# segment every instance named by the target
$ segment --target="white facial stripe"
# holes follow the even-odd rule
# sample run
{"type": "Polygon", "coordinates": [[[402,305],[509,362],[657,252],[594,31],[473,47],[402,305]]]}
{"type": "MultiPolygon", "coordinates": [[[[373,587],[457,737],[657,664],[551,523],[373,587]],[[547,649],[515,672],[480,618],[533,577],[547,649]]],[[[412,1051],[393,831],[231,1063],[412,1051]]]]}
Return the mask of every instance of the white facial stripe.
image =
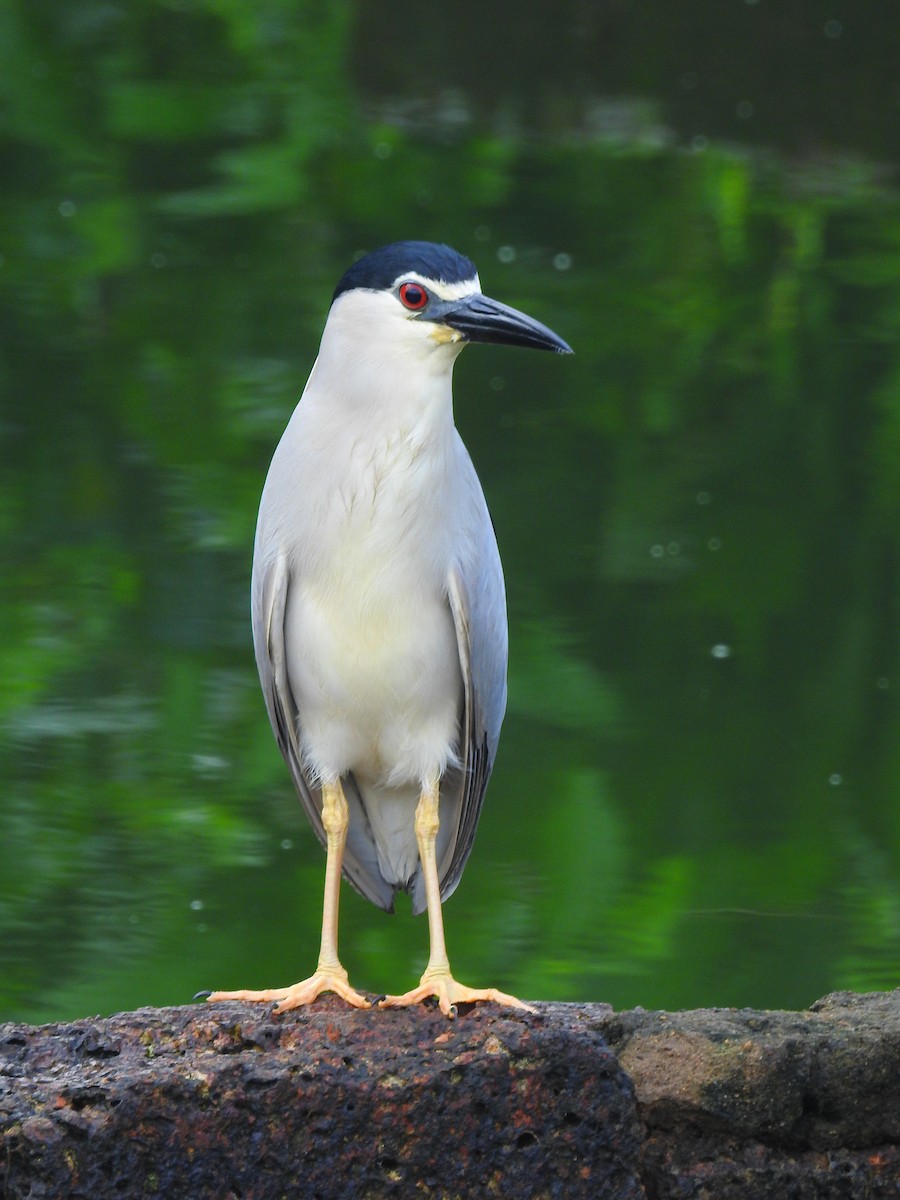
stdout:
{"type": "Polygon", "coordinates": [[[469,280],[452,283],[448,283],[427,278],[415,272],[405,272],[395,279],[392,287],[398,286],[401,282],[412,281],[422,284],[432,294],[441,300],[448,301],[458,300],[481,292],[480,280],[477,273],[469,280]]]}

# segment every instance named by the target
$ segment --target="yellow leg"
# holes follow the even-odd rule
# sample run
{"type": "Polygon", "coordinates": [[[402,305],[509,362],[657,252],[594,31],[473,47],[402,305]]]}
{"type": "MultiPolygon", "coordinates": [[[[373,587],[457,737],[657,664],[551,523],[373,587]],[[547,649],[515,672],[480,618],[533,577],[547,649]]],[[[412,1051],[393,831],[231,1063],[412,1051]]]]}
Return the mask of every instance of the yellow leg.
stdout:
{"type": "Polygon", "coordinates": [[[369,1007],[369,1001],[349,985],[348,974],[338,959],[338,925],[341,867],[349,820],[349,810],[340,781],[323,784],[323,803],[322,818],[327,837],[327,847],[321,944],[316,972],[309,978],[286,988],[249,991],[214,992],[208,997],[209,1001],[236,1000],[263,1002],[279,1001],[274,1012],[279,1013],[308,1004],[324,991],[335,992],[352,1005],[359,1008],[369,1007]]]}
{"type": "Polygon", "coordinates": [[[418,987],[402,995],[385,997],[378,1007],[411,1006],[431,996],[437,997],[442,1012],[449,1017],[456,1017],[456,1004],[477,1001],[491,1001],[531,1012],[535,1010],[514,997],[493,988],[473,989],[457,982],[452,976],[446,950],[435,847],[439,824],[439,783],[435,780],[424,787],[416,810],[415,829],[425,886],[430,942],[429,960],[418,987]]]}

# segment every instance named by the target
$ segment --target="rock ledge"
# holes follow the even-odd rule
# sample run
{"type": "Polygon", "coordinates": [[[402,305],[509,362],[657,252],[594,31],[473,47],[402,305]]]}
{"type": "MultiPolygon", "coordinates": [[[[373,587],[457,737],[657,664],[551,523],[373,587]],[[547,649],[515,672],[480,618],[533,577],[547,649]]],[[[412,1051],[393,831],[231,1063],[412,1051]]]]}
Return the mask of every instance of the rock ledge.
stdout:
{"type": "Polygon", "coordinates": [[[537,1015],[473,1006],[451,1023],[434,1010],[358,1012],[327,996],[305,1011],[274,1018],[267,1008],[232,1003],[135,1012],[48,1026],[0,1025],[0,1196],[5,1200],[120,1196],[236,1200],[426,1197],[549,1198],[799,1198],[900,1198],[900,996],[897,992],[831,995],[802,1013],[719,1010],[615,1013],[605,1005],[541,1003],[537,1015]]]}

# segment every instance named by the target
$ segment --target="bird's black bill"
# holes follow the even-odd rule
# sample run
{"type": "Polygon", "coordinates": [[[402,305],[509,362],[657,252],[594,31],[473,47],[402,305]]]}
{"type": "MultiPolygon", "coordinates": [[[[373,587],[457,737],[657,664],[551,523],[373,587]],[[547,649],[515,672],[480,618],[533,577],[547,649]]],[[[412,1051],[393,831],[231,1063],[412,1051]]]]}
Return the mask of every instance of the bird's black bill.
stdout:
{"type": "Polygon", "coordinates": [[[566,342],[547,327],[518,310],[480,294],[475,294],[458,301],[450,301],[436,319],[461,333],[469,341],[523,346],[568,354],[573,352],[566,342]]]}

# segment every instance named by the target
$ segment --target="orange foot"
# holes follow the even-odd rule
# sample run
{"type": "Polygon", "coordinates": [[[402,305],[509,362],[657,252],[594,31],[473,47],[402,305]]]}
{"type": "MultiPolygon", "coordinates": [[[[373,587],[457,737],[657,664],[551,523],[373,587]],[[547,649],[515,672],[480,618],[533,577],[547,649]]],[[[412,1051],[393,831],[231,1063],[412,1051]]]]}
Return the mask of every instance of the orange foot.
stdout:
{"type": "Polygon", "coordinates": [[[379,1002],[379,1008],[412,1006],[431,996],[437,997],[441,1011],[449,1018],[457,1016],[457,1004],[481,1001],[489,1001],[534,1013],[535,1009],[512,996],[494,988],[474,989],[457,982],[448,971],[426,971],[417,987],[400,996],[387,996],[379,1002]]]}
{"type": "Polygon", "coordinates": [[[314,975],[305,980],[285,988],[254,991],[246,990],[212,992],[207,1001],[236,1000],[251,1002],[278,1002],[273,1012],[282,1013],[311,1003],[323,992],[334,992],[353,1006],[359,1008],[369,1008],[371,1003],[364,996],[349,985],[347,972],[342,966],[325,968],[319,967],[314,975]]]}

